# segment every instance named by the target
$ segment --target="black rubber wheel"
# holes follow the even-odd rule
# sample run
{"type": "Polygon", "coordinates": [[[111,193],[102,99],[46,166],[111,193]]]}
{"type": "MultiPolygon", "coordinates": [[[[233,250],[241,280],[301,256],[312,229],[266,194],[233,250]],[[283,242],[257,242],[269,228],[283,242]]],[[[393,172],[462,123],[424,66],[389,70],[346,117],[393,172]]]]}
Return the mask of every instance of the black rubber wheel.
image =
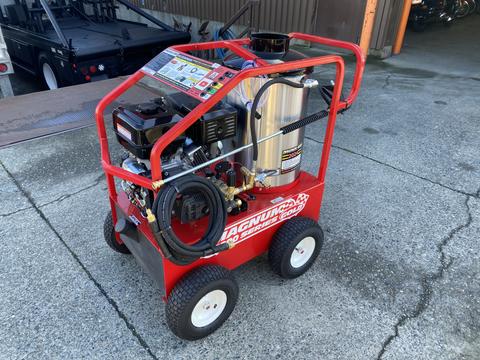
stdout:
{"type": "Polygon", "coordinates": [[[323,245],[324,235],[322,230],[318,223],[309,218],[301,217],[295,217],[285,222],[275,234],[270,246],[268,257],[271,266],[274,272],[284,278],[295,278],[306,272],[312,265],[319,254],[323,245]]]}
{"type": "Polygon", "coordinates": [[[110,210],[106,217],[104,223],[104,237],[106,242],[110,247],[111,248],[117,252],[124,254],[130,254],[130,251],[125,244],[121,244],[117,241],[114,228],[112,213],[110,210]]]}
{"type": "Polygon", "coordinates": [[[63,86],[63,84],[60,78],[58,73],[52,63],[52,62],[46,53],[41,52],[38,57],[38,76],[42,83],[43,88],[48,90],[52,90],[57,89],[63,86]]]}
{"type": "Polygon", "coordinates": [[[166,310],[166,317],[167,323],[172,332],[180,338],[188,340],[196,340],[207,336],[213,332],[221,326],[231,314],[236,304],[238,297],[238,286],[231,272],[223,267],[214,265],[208,265],[196,268],[189,273],[176,284],[167,301],[166,310]]]}

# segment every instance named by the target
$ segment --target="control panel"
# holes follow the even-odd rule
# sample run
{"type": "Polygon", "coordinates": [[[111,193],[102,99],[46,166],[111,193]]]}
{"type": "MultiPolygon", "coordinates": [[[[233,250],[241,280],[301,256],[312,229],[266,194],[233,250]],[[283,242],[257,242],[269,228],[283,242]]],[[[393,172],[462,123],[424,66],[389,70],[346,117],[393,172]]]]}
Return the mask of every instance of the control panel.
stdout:
{"type": "Polygon", "coordinates": [[[222,66],[218,64],[209,62],[171,49],[165,49],[141,69],[144,73],[157,79],[162,82],[179,90],[201,101],[205,101],[218,91],[222,87],[236,75],[236,71],[222,66]]]}

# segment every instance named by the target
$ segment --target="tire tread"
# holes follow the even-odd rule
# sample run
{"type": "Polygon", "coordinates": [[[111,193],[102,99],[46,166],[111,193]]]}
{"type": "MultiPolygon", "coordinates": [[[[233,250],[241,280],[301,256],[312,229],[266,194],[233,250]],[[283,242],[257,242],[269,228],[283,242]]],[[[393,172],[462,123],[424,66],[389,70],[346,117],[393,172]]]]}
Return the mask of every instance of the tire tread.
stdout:
{"type": "MultiPolygon", "coordinates": [[[[196,268],[189,273],[177,283],[168,298],[166,309],[166,320],[169,327],[175,335],[191,340],[197,339],[200,337],[190,337],[182,331],[183,328],[182,319],[191,302],[203,288],[215,281],[226,279],[232,281],[238,295],[238,286],[232,273],[224,267],[215,265],[207,265],[196,268]]],[[[232,299],[235,305],[237,298],[232,299]]]]}
{"type": "Polygon", "coordinates": [[[125,244],[119,244],[116,239],[114,228],[112,212],[110,210],[106,217],[104,223],[104,237],[106,242],[109,246],[112,249],[117,252],[124,254],[130,254],[130,250],[128,248],[125,244]]]}
{"type": "MultiPolygon", "coordinates": [[[[284,223],[280,229],[276,232],[272,241],[268,255],[269,262],[273,271],[281,277],[290,277],[283,273],[282,266],[287,252],[293,240],[297,238],[299,234],[300,234],[309,228],[318,228],[321,232],[321,229],[317,222],[309,218],[303,217],[295,217],[284,223]]],[[[323,241],[323,231],[322,233],[322,243],[323,241]]]]}

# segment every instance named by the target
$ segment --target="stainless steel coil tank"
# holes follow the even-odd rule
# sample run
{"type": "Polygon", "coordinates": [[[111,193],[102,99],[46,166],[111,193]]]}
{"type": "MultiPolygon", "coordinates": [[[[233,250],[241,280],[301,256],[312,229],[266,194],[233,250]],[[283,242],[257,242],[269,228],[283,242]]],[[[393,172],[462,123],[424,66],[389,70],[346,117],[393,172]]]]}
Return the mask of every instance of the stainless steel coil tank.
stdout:
{"type": "MultiPolygon", "coordinates": [[[[272,187],[286,185],[294,181],[299,174],[303,150],[304,127],[283,136],[278,136],[260,144],[258,153],[257,168],[257,173],[263,173],[267,175],[266,183],[272,187]]],[[[278,131],[282,127],[305,117],[308,92],[307,88],[295,88],[282,84],[275,84],[265,93],[259,103],[260,105],[257,111],[262,117],[256,121],[257,138],[261,139],[278,131]]],[[[250,113],[245,104],[245,98],[253,99],[262,85],[272,78],[258,77],[245,80],[234,89],[226,98],[226,102],[244,110],[244,115],[238,119],[238,136],[233,146],[241,146],[251,143],[251,138],[249,122],[250,113]]],[[[237,154],[234,160],[250,168],[252,167],[252,148],[237,154]]],[[[284,76],[285,79],[299,83],[306,75],[296,75],[294,76],[284,76]]]]}

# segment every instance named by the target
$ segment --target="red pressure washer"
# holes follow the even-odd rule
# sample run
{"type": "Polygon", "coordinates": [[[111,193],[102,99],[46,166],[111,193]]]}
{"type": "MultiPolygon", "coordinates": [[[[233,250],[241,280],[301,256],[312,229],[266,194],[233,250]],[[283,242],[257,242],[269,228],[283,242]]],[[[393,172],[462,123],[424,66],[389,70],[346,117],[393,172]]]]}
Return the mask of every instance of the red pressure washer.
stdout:
{"type": "Polygon", "coordinates": [[[103,98],[95,110],[101,149],[102,163],[107,179],[111,210],[105,221],[105,238],[109,246],[120,253],[131,253],[160,286],[166,306],[166,319],[171,330],[179,337],[191,340],[202,338],[216,330],[231,314],[238,298],[238,287],[230,270],[268,251],[268,258],[273,270],[283,278],[295,278],[309,269],[322,248],[323,233],[317,222],[319,216],[329,155],[337,113],[347,110],[357,96],[366,59],[356,44],[293,32],[289,35],[257,33],[250,38],[173,46],[165,50],[103,98]],[[107,106],[139,81],[156,90],[160,96],[146,103],[116,108],[113,113],[113,127],[118,141],[126,150],[120,166],[112,166],[103,115],[107,106]],[[310,58],[288,48],[291,38],[348,50],[354,53],[357,62],[351,91],[347,99],[341,99],[345,63],[340,55],[329,55],[310,58]],[[305,126],[328,116],[318,176],[300,170],[305,126]],[[336,64],[335,84],[319,87],[329,107],[306,117],[308,90],[320,85],[311,76],[313,66],[336,64]],[[188,52],[227,48],[232,53],[220,63],[214,63],[192,56],[188,52]],[[121,190],[117,191],[114,177],[121,179],[121,190]]]}

